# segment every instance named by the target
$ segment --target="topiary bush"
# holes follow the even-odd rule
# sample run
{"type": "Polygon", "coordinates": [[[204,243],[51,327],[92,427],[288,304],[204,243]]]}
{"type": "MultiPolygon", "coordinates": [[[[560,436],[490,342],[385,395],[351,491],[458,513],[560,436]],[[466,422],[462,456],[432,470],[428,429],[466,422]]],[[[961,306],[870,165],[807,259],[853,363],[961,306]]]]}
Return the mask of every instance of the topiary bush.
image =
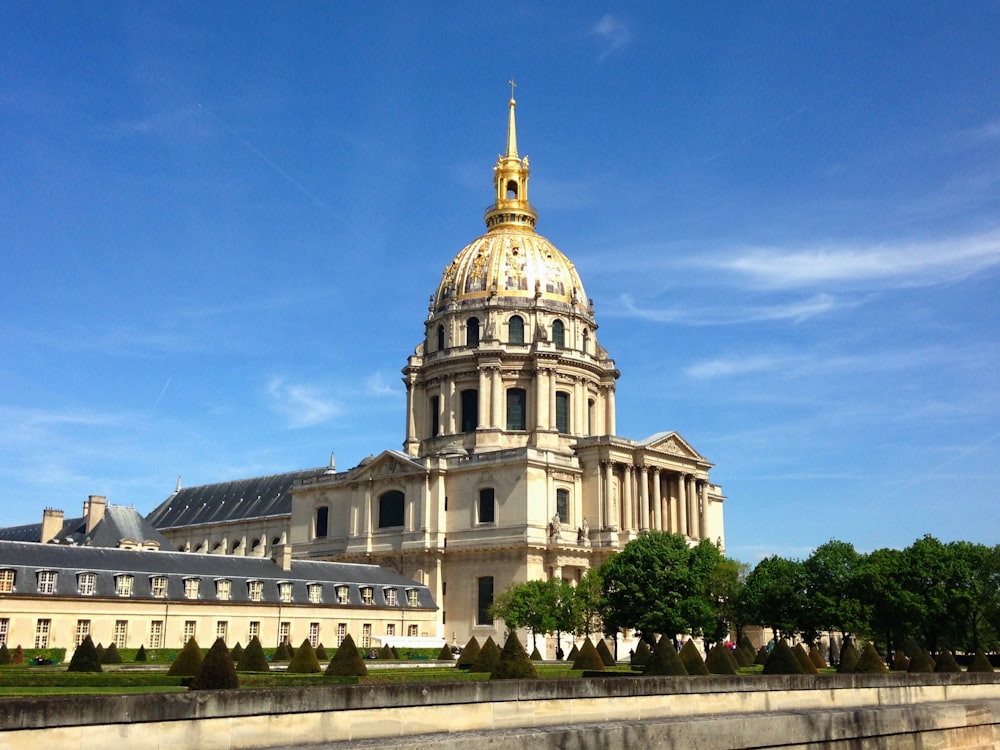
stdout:
{"type": "Polygon", "coordinates": [[[270,672],[270,666],[258,637],[254,636],[243,651],[236,668],[238,672],[270,672]]]}
{"type": "Polygon", "coordinates": [[[103,643],[98,642],[96,646],[96,650],[98,657],[99,661],[103,659],[105,649],[102,644],[103,643]]]}
{"type": "Polygon", "coordinates": [[[290,648],[287,642],[281,642],[272,654],[271,661],[286,661],[290,660],[292,656],[290,648]]]}
{"type": "Polygon", "coordinates": [[[889,671],[885,662],[875,648],[873,644],[869,642],[865,645],[864,649],[861,653],[854,670],[857,673],[865,673],[869,674],[886,673],[889,671]]]}
{"type": "Polygon", "coordinates": [[[605,667],[604,661],[588,636],[578,651],[571,668],[573,670],[604,671],[605,667]]]}
{"type": "Polygon", "coordinates": [[[787,643],[784,639],[778,639],[768,657],[763,669],[763,674],[803,674],[803,667],[787,643]]]}
{"type": "Polygon", "coordinates": [[[508,636],[496,664],[490,674],[490,679],[537,679],[537,672],[534,665],[517,637],[516,632],[511,632],[508,636]]]}
{"type": "Polygon", "coordinates": [[[500,656],[500,649],[493,640],[492,637],[488,637],[475,661],[471,667],[471,671],[480,673],[487,672],[491,673],[496,666],[500,656]]]}
{"type": "Polygon", "coordinates": [[[101,664],[105,664],[114,665],[123,663],[121,656],[115,643],[113,643],[103,652],[101,659],[101,664]]]}
{"type": "Polygon", "coordinates": [[[173,662],[167,672],[168,676],[187,676],[194,677],[199,673],[203,660],[203,656],[200,648],[194,637],[191,637],[173,662]]]}
{"type": "Polygon", "coordinates": [[[344,640],[337,649],[325,672],[325,676],[353,676],[362,677],[368,674],[367,668],[350,634],[347,634],[344,640]]]}
{"type": "Polygon", "coordinates": [[[647,676],[687,676],[688,672],[680,658],[671,639],[665,636],[661,636],[651,649],[650,656],[643,673],[647,676]]]}
{"type": "Polygon", "coordinates": [[[314,650],[308,639],[304,639],[301,645],[296,651],[287,668],[286,672],[292,674],[310,674],[319,673],[323,671],[322,667],[314,650]]]}
{"type": "Polygon", "coordinates": [[[853,673],[860,658],[860,654],[852,641],[846,641],[841,650],[840,657],[840,662],[836,671],[841,674],[853,673]]]}
{"type": "Polygon", "coordinates": [[[950,650],[945,649],[940,652],[937,657],[934,672],[937,673],[962,672],[961,668],[957,663],[954,656],[950,650]]]}
{"type": "Polygon", "coordinates": [[[16,646],[13,654],[11,656],[11,664],[19,665],[24,663],[24,654],[22,646],[20,644],[16,646]]]}
{"type": "Polygon", "coordinates": [[[219,636],[209,650],[202,662],[200,668],[191,683],[190,690],[212,690],[235,689],[239,687],[239,682],[235,667],[230,652],[223,639],[219,636]]]}
{"type": "Polygon", "coordinates": [[[684,665],[689,675],[696,676],[708,676],[709,672],[699,651],[692,640],[688,639],[684,644],[679,653],[679,658],[684,665]]]}
{"type": "Polygon", "coordinates": [[[382,660],[393,660],[396,658],[391,647],[387,644],[384,644],[378,653],[377,659],[382,660]]]}
{"type": "Polygon", "coordinates": [[[746,651],[742,647],[738,646],[732,650],[732,655],[738,669],[750,666],[752,664],[752,660],[748,658],[746,651]]]}
{"type": "Polygon", "coordinates": [[[238,664],[244,653],[244,649],[238,641],[232,649],[230,653],[235,665],[238,664]]]}
{"type": "Polygon", "coordinates": [[[981,648],[976,651],[974,656],[967,669],[968,672],[993,672],[994,669],[985,652],[981,648]]]}
{"type": "Polygon", "coordinates": [[[904,651],[900,649],[895,652],[892,662],[890,667],[891,671],[908,671],[910,660],[907,656],[904,651]]]}
{"type": "Polygon", "coordinates": [[[818,674],[818,671],[816,667],[809,658],[807,653],[801,643],[797,643],[792,649],[792,652],[802,668],[802,674],[818,674]]]}
{"type": "Polygon", "coordinates": [[[456,668],[470,669],[478,657],[481,650],[481,646],[473,635],[470,639],[461,653],[459,658],[456,663],[456,668]]]}
{"type": "MultiPolygon", "coordinates": [[[[532,652],[530,656],[530,661],[534,662],[535,661],[541,661],[544,659],[536,646],[532,652]]],[[[501,654],[502,656],[502,651],[501,654]]]]}
{"type": "Polygon", "coordinates": [[[597,651],[606,667],[615,666],[616,661],[604,638],[600,638],[595,645],[597,651]]]}
{"type": "Polygon", "coordinates": [[[329,660],[329,657],[325,648],[322,642],[320,642],[317,647],[315,651],[316,658],[321,662],[325,662],[329,660]]]}
{"type": "Polygon", "coordinates": [[[136,662],[147,662],[147,657],[144,645],[140,645],[140,646],[135,655],[134,660],[136,662]]]}
{"type": "Polygon", "coordinates": [[[729,648],[723,642],[717,642],[709,651],[705,660],[705,666],[710,674],[725,675],[733,675],[737,674],[737,664],[729,648]]]}
{"type": "Polygon", "coordinates": [[[68,672],[102,672],[103,670],[96,649],[89,634],[75,651],[67,669],[68,672]]]}
{"type": "Polygon", "coordinates": [[[754,659],[754,665],[760,666],[765,665],[770,655],[766,647],[767,646],[761,646],[757,652],[754,659]]]}
{"type": "Polygon", "coordinates": [[[436,659],[441,660],[445,660],[449,661],[453,660],[453,656],[450,648],[446,642],[441,648],[436,659]]]}
{"type": "Polygon", "coordinates": [[[916,639],[911,636],[908,637],[903,640],[903,650],[906,656],[911,660],[917,657],[922,650],[916,639]]]}
{"type": "Polygon", "coordinates": [[[819,648],[814,645],[810,649],[808,656],[811,663],[815,666],[817,670],[828,668],[828,665],[819,648]]]}
{"type": "Polygon", "coordinates": [[[923,649],[919,649],[914,657],[910,661],[907,672],[912,673],[934,673],[936,664],[935,661],[928,651],[923,649]]]}
{"type": "Polygon", "coordinates": [[[575,660],[579,653],[579,649],[575,642],[571,649],[571,650],[567,656],[567,662],[571,662],[575,660]]]}
{"type": "Polygon", "coordinates": [[[11,662],[11,657],[8,649],[6,643],[2,643],[4,644],[0,644],[0,665],[9,665],[11,662]]]}
{"type": "Polygon", "coordinates": [[[634,667],[644,667],[648,664],[651,653],[651,650],[648,644],[644,639],[640,639],[636,648],[630,659],[630,665],[634,667]]]}

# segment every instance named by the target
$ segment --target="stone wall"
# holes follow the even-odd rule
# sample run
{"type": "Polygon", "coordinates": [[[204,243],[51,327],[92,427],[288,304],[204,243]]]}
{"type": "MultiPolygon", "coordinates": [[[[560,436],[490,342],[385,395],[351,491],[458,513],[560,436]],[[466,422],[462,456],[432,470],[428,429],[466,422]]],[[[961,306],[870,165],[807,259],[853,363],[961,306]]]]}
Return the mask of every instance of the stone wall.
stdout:
{"type": "Polygon", "coordinates": [[[1000,675],[962,673],[941,675],[749,676],[700,678],[643,678],[613,677],[589,679],[341,686],[120,696],[78,696],[8,699],[0,716],[0,750],[43,747],[106,748],[122,745],[150,748],[280,748],[325,743],[324,747],[460,748],[479,742],[495,747],[532,748],[696,746],[701,749],[755,747],[894,748],[1000,748],[1000,675]]]}

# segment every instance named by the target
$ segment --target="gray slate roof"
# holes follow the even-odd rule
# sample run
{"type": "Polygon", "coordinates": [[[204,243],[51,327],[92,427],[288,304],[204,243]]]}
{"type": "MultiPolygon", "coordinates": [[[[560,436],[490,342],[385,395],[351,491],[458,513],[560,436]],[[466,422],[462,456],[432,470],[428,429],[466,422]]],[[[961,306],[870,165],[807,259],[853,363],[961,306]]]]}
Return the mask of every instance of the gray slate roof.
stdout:
{"type": "MultiPolygon", "coordinates": [[[[104,516],[88,537],[86,530],[86,522],[84,517],[64,519],[62,529],[57,533],[56,538],[60,544],[88,545],[98,547],[117,547],[121,540],[130,539],[140,543],[151,541],[158,543],[162,549],[174,546],[153,525],[146,520],[132,507],[108,504],[105,509],[104,516]]],[[[41,542],[42,523],[14,527],[0,528],[0,541],[41,542]]]]}
{"type": "Polygon", "coordinates": [[[183,488],[170,496],[145,518],[158,529],[165,529],[273,516],[291,515],[291,489],[296,481],[303,478],[319,476],[326,472],[327,467],[323,467],[254,478],[183,488]]]}

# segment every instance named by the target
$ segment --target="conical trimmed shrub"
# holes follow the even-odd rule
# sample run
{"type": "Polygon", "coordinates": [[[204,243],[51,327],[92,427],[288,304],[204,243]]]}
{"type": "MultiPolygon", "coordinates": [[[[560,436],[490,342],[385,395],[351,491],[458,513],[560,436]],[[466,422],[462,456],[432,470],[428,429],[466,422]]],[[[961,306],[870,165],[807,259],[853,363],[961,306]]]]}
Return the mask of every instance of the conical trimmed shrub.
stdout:
{"type": "Polygon", "coordinates": [[[315,651],[316,658],[321,662],[326,662],[330,659],[322,642],[320,642],[315,651]]]}
{"type": "Polygon", "coordinates": [[[392,659],[397,661],[401,660],[398,652],[395,646],[390,646],[390,650],[392,654],[392,659]]]}
{"type": "Polygon", "coordinates": [[[575,642],[571,649],[571,650],[567,656],[567,662],[571,662],[575,660],[579,653],[579,649],[575,642]]]}
{"type": "Polygon", "coordinates": [[[4,644],[0,644],[0,665],[9,665],[11,662],[11,657],[8,649],[6,643],[2,643],[4,644]]]}
{"type": "Polygon", "coordinates": [[[167,674],[170,676],[187,676],[194,677],[199,673],[204,658],[196,639],[192,636],[184,646],[171,665],[167,674]]]}
{"type": "Polygon", "coordinates": [[[845,643],[841,650],[840,657],[840,662],[836,671],[841,674],[853,673],[860,658],[860,654],[852,641],[845,643]]]}
{"type": "Polygon", "coordinates": [[[134,660],[136,662],[147,662],[147,655],[143,645],[140,646],[135,655],[134,660]]]}
{"type": "Polygon", "coordinates": [[[605,638],[600,638],[595,645],[597,651],[606,667],[615,666],[616,662],[615,658],[607,644],[605,638]]]}
{"type": "Polygon", "coordinates": [[[928,651],[920,649],[910,661],[907,671],[909,673],[934,673],[936,664],[935,661],[928,651]]]}
{"type": "Polygon", "coordinates": [[[105,650],[101,642],[97,642],[96,649],[99,661],[103,659],[104,652],[105,650]]]}
{"type": "Polygon", "coordinates": [[[969,672],[993,672],[994,669],[985,652],[980,647],[976,652],[967,670],[969,672]]]}
{"type": "Polygon", "coordinates": [[[828,665],[819,648],[814,645],[810,649],[808,656],[811,663],[815,666],[817,670],[828,668],[828,665]]]}
{"type": "Polygon", "coordinates": [[[478,657],[481,650],[481,646],[475,637],[471,637],[461,653],[459,658],[456,663],[456,668],[470,668],[475,662],[478,657]]]}
{"type": "Polygon", "coordinates": [[[709,651],[705,660],[705,666],[710,674],[723,675],[733,675],[737,674],[737,664],[729,648],[723,642],[717,642],[709,651]]]}
{"type": "Polygon", "coordinates": [[[203,661],[197,674],[192,681],[190,686],[190,690],[212,690],[235,689],[239,687],[238,676],[230,652],[223,639],[219,636],[210,648],[203,661]]]}
{"type": "Polygon", "coordinates": [[[378,660],[382,660],[389,661],[395,659],[393,651],[388,644],[384,644],[378,653],[377,658],[378,660]]]}
{"type": "Polygon", "coordinates": [[[818,671],[815,665],[813,664],[801,643],[799,643],[792,647],[792,652],[802,668],[802,674],[818,674],[818,671]]]}
{"type": "Polygon", "coordinates": [[[802,665],[784,639],[777,639],[763,669],[763,674],[802,674],[803,670],[802,665]]]}
{"type": "Polygon", "coordinates": [[[314,650],[310,642],[307,637],[296,651],[287,668],[287,673],[302,674],[310,674],[323,672],[322,667],[314,650]]]}
{"type": "Polygon", "coordinates": [[[631,666],[636,667],[645,667],[648,663],[651,654],[651,650],[648,644],[644,639],[640,639],[638,644],[634,652],[631,657],[630,662],[631,666]]]}
{"type": "Polygon", "coordinates": [[[121,656],[115,643],[112,643],[104,652],[101,658],[101,663],[110,665],[123,664],[121,656]]]}
{"type": "Polygon", "coordinates": [[[746,652],[742,647],[738,646],[732,650],[732,655],[738,669],[750,666],[752,662],[748,657],[746,652]]]}
{"type": "Polygon", "coordinates": [[[436,659],[441,660],[445,660],[449,661],[453,660],[453,656],[450,648],[446,642],[441,648],[436,659]]]}
{"type": "Polygon", "coordinates": [[[347,634],[344,640],[337,649],[325,672],[325,676],[366,676],[369,672],[350,634],[347,634]]]}
{"type": "Polygon", "coordinates": [[[500,650],[493,639],[489,636],[481,649],[479,654],[471,668],[471,672],[481,673],[486,672],[492,673],[500,657],[500,650]]]}
{"type": "Polygon", "coordinates": [[[904,651],[900,649],[895,652],[892,663],[890,667],[891,671],[901,671],[903,672],[908,671],[910,660],[907,656],[904,651]]]}
{"type": "Polygon", "coordinates": [[[885,662],[879,654],[872,643],[868,642],[861,653],[854,670],[857,673],[865,673],[869,674],[886,673],[889,671],[885,662]]]}
{"type": "Polygon", "coordinates": [[[96,649],[89,634],[75,651],[67,668],[67,672],[102,672],[103,670],[96,649]]]}
{"type": "Polygon", "coordinates": [[[603,660],[588,636],[578,651],[571,668],[573,670],[604,671],[605,665],[603,660]]]}
{"type": "Polygon", "coordinates": [[[244,652],[244,649],[240,643],[241,642],[237,642],[230,652],[235,665],[238,664],[242,657],[244,652]]]}
{"type": "Polygon", "coordinates": [[[490,679],[537,679],[537,673],[534,665],[517,637],[516,632],[512,632],[508,636],[497,662],[491,672],[490,679]]]}
{"type": "Polygon", "coordinates": [[[744,650],[751,658],[756,654],[756,650],[748,636],[745,633],[739,640],[738,644],[740,648],[744,650]]]}
{"type": "Polygon", "coordinates": [[[957,663],[951,651],[944,648],[937,656],[934,673],[961,672],[961,668],[957,663]]]}
{"type": "Polygon", "coordinates": [[[906,656],[911,660],[917,657],[922,650],[915,638],[909,636],[903,640],[903,650],[906,656]]]}
{"type": "Polygon", "coordinates": [[[18,665],[24,663],[24,655],[22,646],[19,643],[15,648],[14,652],[11,656],[11,664],[18,665]]]}
{"type": "Polygon", "coordinates": [[[661,636],[651,649],[650,657],[647,663],[643,674],[647,676],[687,676],[688,672],[680,658],[671,638],[661,636]]]}
{"type": "Polygon", "coordinates": [[[534,662],[535,661],[543,661],[543,658],[537,647],[535,647],[532,652],[530,656],[530,661],[534,662]]]}
{"type": "Polygon", "coordinates": [[[761,646],[758,650],[756,654],[754,659],[753,664],[759,666],[765,665],[770,655],[766,647],[767,646],[761,646]]]}
{"type": "Polygon", "coordinates": [[[271,659],[273,661],[286,661],[290,660],[292,655],[288,643],[283,641],[278,646],[273,653],[271,659]]]}
{"type": "Polygon", "coordinates": [[[250,641],[244,650],[236,668],[238,672],[270,672],[270,666],[258,637],[254,636],[250,641]]]}
{"type": "Polygon", "coordinates": [[[689,675],[696,676],[708,676],[709,672],[701,655],[692,639],[687,640],[679,653],[679,657],[686,669],[689,675]]]}

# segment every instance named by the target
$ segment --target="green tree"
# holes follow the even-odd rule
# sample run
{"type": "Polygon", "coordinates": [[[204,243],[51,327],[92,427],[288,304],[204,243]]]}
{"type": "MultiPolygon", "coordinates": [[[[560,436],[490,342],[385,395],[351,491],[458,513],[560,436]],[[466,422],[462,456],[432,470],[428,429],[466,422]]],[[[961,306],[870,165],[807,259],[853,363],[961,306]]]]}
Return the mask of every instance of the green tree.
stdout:
{"type": "Polygon", "coordinates": [[[588,637],[594,632],[604,632],[604,626],[602,617],[603,607],[603,584],[600,567],[592,567],[586,571],[574,590],[577,611],[579,618],[577,629],[573,631],[575,635],[588,637]]]}
{"type": "Polygon", "coordinates": [[[790,638],[802,629],[806,607],[805,578],[802,562],[782,558],[776,555],[760,561],[747,577],[744,587],[744,600],[748,615],[758,623],[772,629],[781,638],[790,638]]]}
{"type": "Polygon", "coordinates": [[[532,636],[532,646],[536,647],[537,635],[553,632],[557,629],[558,619],[557,615],[560,581],[550,580],[535,580],[513,585],[495,598],[490,608],[490,616],[495,619],[503,619],[509,634],[521,628],[529,629],[532,636]]]}
{"type": "Polygon", "coordinates": [[[803,564],[807,600],[813,626],[822,631],[839,631],[842,637],[864,630],[866,624],[863,607],[858,595],[857,576],[863,558],[850,543],[835,540],[831,540],[816,548],[803,564]]]}
{"type": "Polygon", "coordinates": [[[1000,605],[1000,551],[995,547],[991,548],[984,545],[961,541],[948,544],[946,548],[948,555],[948,595],[949,629],[947,639],[952,647],[974,653],[982,648],[984,641],[990,646],[995,645],[992,623],[992,615],[1000,605]]]}
{"type": "Polygon", "coordinates": [[[884,638],[887,648],[894,650],[892,645],[902,643],[907,634],[916,631],[920,604],[908,583],[909,576],[904,567],[908,564],[901,551],[888,548],[872,551],[861,559],[856,579],[857,593],[862,606],[865,626],[859,629],[866,635],[884,638]]]}

